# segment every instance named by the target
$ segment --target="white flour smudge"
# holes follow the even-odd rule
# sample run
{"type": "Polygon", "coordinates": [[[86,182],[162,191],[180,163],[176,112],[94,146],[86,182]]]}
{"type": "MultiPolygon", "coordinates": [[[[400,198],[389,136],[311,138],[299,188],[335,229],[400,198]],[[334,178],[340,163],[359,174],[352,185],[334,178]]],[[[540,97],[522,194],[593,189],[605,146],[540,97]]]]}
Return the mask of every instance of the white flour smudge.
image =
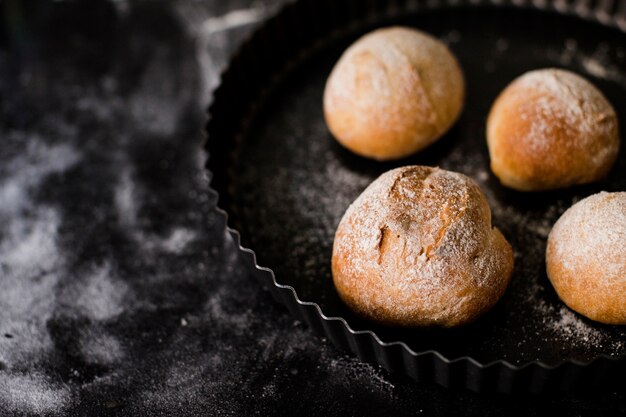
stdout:
{"type": "Polygon", "coordinates": [[[610,53],[615,51],[615,56],[620,57],[624,57],[625,51],[622,47],[612,51],[609,45],[602,43],[598,44],[596,48],[592,53],[588,54],[580,50],[577,40],[572,39],[567,39],[562,50],[558,52],[550,52],[547,56],[562,66],[570,66],[575,65],[579,66],[581,70],[592,76],[600,79],[614,82],[626,88],[626,73],[623,69],[623,64],[617,63],[610,53]]]}
{"type": "Polygon", "coordinates": [[[189,243],[195,239],[196,233],[189,229],[183,228],[176,228],[172,230],[170,235],[162,241],[162,246],[166,251],[177,254],[181,253],[186,247],[189,243]]]}
{"type": "Polygon", "coordinates": [[[101,331],[96,328],[91,328],[80,336],[79,345],[81,354],[87,363],[97,364],[107,366],[112,366],[120,362],[124,356],[124,352],[123,348],[118,340],[104,331],[101,331]]]}
{"type": "Polygon", "coordinates": [[[59,296],[59,302],[70,308],[78,310],[80,314],[95,320],[107,320],[115,317],[123,312],[123,301],[130,291],[126,283],[116,278],[113,274],[112,267],[108,262],[103,265],[97,266],[81,275],[74,278],[70,286],[64,289],[59,296]]]}
{"type": "Polygon", "coordinates": [[[37,138],[29,138],[26,149],[18,153],[3,166],[8,172],[0,186],[0,281],[3,290],[0,299],[0,309],[3,318],[0,322],[0,361],[8,370],[0,374],[0,402],[5,403],[9,410],[26,410],[33,413],[47,413],[61,410],[69,401],[69,392],[61,386],[56,387],[39,374],[24,375],[10,371],[24,363],[40,363],[53,346],[46,325],[53,312],[55,303],[54,289],[64,273],[65,267],[57,240],[61,217],[57,209],[36,202],[32,193],[51,175],[64,172],[76,164],[80,159],[79,153],[69,145],[47,145],[37,138]]]}
{"type": "Polygon", "coordinates": [[[61,412],[69,403],[71,399],[69,392],[63,387],[50,381],[43,375],[36,373],[32,373],[29,375],[6,373],[0,373],[0,403],[7,407],[9,411],[18,412],[22,413],[27,412],[36,414],[53,413],[61,412]]]}
{"type": "Polygon", "coordinates": [[[114,199],[117,212],[120,223],[126,227],[131,233],[131,237],[146,250],[153,251],[162,251],[177,254],[182,253],[190,242],[196,238],[196,233],[189,229],[181,227],[173,228],[168,235],[162,236],[151,233],[145,232],[140,215],[140,204],[144,200],[145,192],[136,182],[133,174],[130,169],[126,169],[119,175],[118,182],[114,191],[114,199]]]}

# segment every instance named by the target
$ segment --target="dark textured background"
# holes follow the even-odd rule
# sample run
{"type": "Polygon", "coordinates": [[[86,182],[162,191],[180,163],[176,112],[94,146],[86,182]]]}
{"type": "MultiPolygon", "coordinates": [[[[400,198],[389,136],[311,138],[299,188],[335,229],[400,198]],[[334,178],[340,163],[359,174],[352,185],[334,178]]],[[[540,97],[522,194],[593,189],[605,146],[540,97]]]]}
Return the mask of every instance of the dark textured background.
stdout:
{"type": "Polygon", "coordinates": [[[626,415],[626,394],[622,392],[583,393],[546,397],[479,396],[416,383],[347,357],[294,320],[239,266],[235,247],[225,236],[223,218],[216,213],[203,168],[202,135],[206,107],[228,57],[250,30],[276,11],[281,1],[131,1],[41,2],[33,7],[17,0],[0,0],[0,415],[361,415],[365,414],[394,415],[626,415]]]}

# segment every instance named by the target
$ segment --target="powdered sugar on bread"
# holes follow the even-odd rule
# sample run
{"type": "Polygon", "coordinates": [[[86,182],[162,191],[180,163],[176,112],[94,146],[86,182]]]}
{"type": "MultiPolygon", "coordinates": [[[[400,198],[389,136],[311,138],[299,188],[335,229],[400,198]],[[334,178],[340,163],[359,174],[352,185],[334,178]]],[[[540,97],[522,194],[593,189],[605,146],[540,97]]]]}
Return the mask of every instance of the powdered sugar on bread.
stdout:
{"type": "Polygon", "coordinates": [[[559,296],[573,309],[594,320],[614,324],[626,324],[626,192],[605,193],[601,192],[580,201],[565,212],[555,225],[549,236],[547,252],[547,264],[548,274],[559,296]]]}
{"type": "Polygon", "coordinates": [[[333,275],[335,284],[344,301],[359,313],[376,321],[395,325],[452,326],[471,321],[490,308],[502,296],[512,272],[513,261],[511,248],[498,230],[491,227],[490,211],[485,198],[477,185],[464,175],[430,167],[410,166],[388,171],[371,184],[348,209],[338,228],[333,249],[333,275]]]}
{"type": "Polygon", "coordinates": [[[617,157],[619,146],[617,119],[615,111],[600,91],[585,79],[571,72],[557,69],[546,69],[528,72],[512,82],[497,99],[490,113],[487,126],[487,138],[493,171],[506,186],[525,191],[547,190],[592,182],[605,176],[617,157]]]}
{"type": "Polygon", "coordinates": [[[329,77],[324,92],[324,112],[327,125],[335,137],[343,146],[360,155],[381,160],[397,159],[418,151],[433,143],[455,122],[460,113],[464,96],[464,82],[460,67],[453,55],[443,43],[430,35],[411,28],[391,27],[377,30],[360,38],[344,52],[329,77]]]}

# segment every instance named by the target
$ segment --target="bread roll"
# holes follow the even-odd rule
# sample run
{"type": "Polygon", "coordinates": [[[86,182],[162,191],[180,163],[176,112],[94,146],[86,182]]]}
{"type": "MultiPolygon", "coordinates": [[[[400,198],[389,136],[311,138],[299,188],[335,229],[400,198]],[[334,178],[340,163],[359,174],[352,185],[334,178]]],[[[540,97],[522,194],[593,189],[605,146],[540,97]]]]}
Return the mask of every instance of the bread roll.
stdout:
{"type": "Polygon", "coordinates": [[[600,91],[582,77],[567,71],[555,69],[544,69],[529,72],[516,79],[499,95],[490,112],[487,124],[487,139],[493,172],[504,185],[522,191],[534,191],[556,189],[595,181],[607,175],[617,156],[619,146],[618,125],[615,111],[600,91]]]}
{"type": "Polygon", "coordinates": [[[413,29],[401,27],[392,27],[374,31],[362,37],[346,50],[332,71],[324,90],[324,113],[328,127],[340,144],[359,155],[379,160],[389,160],[405,157],[422,149],[433,143],[451,127],[461,112],[464,94],[464,80],[459,64],[448,48],[440,41],[429,35],[413,29]]]}
{"type": "Polygon", "coordinates": [[[546,258],[548,276],[560,298],[572,309],[593,320],[609,324],[626,324],[626,192],[617,192],[611,193],[601,192],[578,202],[566,211],[556,223],[551,232],[548,239],[546,258]]]}
{"type": "Polygon", "coordinates": [[[389,171],[378,178],[363,192],[347,210],[336,231],[332,257],[332,271],[334,283],[340,296],[348,306],[363,317],[382,324],[401,326],[434,326],[449,327],[471,322],[492,307],[504,293],[513,271],[513,254],[510,246],[501,233],[491,225],[491,213],[487,201],[476,183],[464,175],[435,168],[420,166],[408,166],[389,171]]]}

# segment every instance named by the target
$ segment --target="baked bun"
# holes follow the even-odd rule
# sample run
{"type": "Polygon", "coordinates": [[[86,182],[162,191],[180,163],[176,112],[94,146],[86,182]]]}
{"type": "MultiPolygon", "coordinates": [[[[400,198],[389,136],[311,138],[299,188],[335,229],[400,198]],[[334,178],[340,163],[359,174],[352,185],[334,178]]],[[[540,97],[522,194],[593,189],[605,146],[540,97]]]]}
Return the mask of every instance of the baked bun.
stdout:
{"type": "Polygon", "coordinates": [[[597,181],[607,174],[617,157],[619,145],[618,124],[615,111],[602,93],[589,82],[576,74],[558,69],[545,69],[528,72],[515,80],[498,96],[489,114],[487,125],[487,140],[491,161],[491,169],[504,185],[522,191],[534,191],[555,189],[597,181]]]}
{"type": "Polygon", "coordinates": [[[461,112],[464,95],[464,80],[459,64],[448,48],[440,41],[429,35],[413,29],[401,27],[392,27],[374,31],[359,39],[345,51],[332,71],[324,90],[324,112],[327,125],[340,144],[359,155],[379,160],[389,160],[405,157],[422,149],[433,143],[451,127],[461,112]]]}
{"type": "Polygon", "coordinates": [[[371,184],[347,210],[337,229],[333,246],[332,269],[334,283],[342,300],[358,314],[381,324],[403,326],[434,326],[451,327],[470,322],[491,308],[505,292],[513,270],[513,254],[510,246],[501,233],[491,225],[491,213],[487,201],[476,183],[464,175],[435,168],[420,166],[407,166],[386,172],[371,184]]]}
{"type": "Polygon", "coordinates": [[[560,298],[572,309],[593,320],[609,324],[626,324],[626,192],[617,192],[611,193],[601,192],[578,202],[566,211],[555,224],[548,238],[546,260],[548,276],[560,298]]]}

